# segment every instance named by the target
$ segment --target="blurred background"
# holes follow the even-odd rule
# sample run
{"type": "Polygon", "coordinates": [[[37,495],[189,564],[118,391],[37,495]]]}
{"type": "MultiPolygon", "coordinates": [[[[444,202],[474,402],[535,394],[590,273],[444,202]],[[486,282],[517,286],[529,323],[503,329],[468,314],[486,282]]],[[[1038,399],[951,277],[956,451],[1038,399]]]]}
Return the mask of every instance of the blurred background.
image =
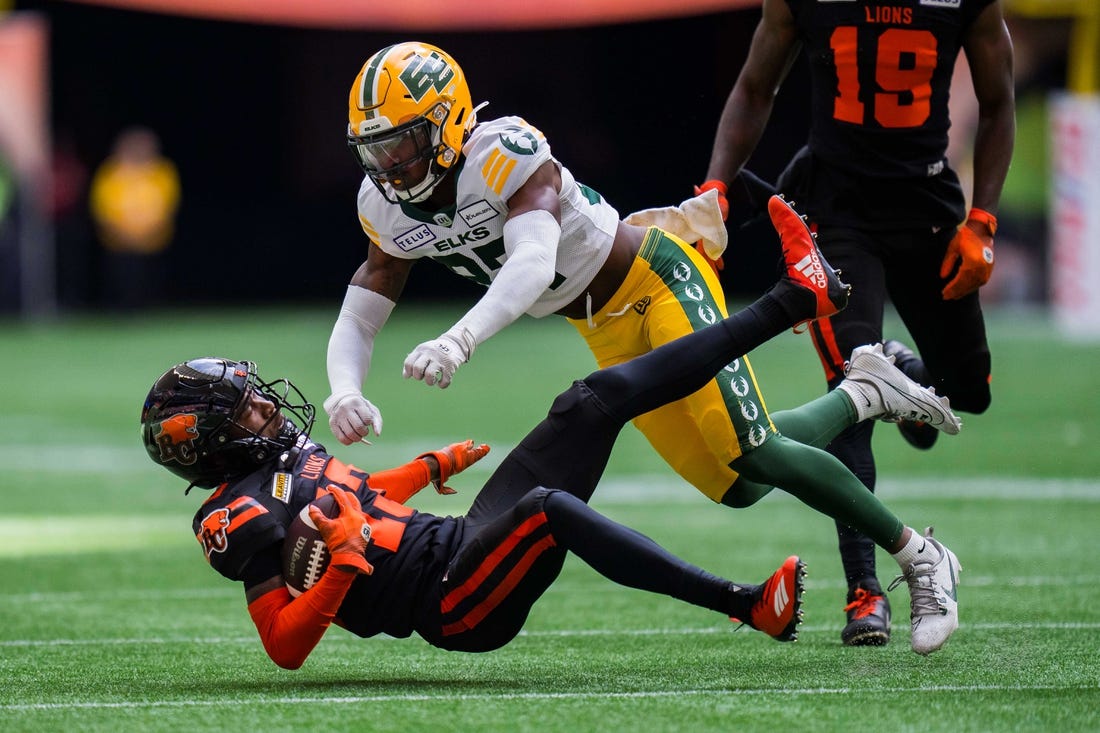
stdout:
{"type": "MultiPolygon", "coordinates": [[[[356,220],[355,197],[362,176],[344,142],[347,91],[360,65],[374,50],[415,37],[442,46],[465,68],[475,101],[490,101],[483,119],[516,113],[545,131],[555,154],[584,182],[612,201],[621,213],[681,201],[703,179],[720,110],[743,61],[760,9],[753,0],[711,0],[519,4],[486,1],[373,3],[123,0],[60,2],[0,0],[0,313],[20,318],[49,318],[70,313],[226,303],[337,303],[368,246],[356,220]],[[140,205],[148,220],[118,229],[127,201],[140,205]]],[[[1017,55],[1019,141],[1001,208],[997,269],[984,302],[1045,307],[1053,303],[1051,106],[1067,86],[1095,87],[1095,76],[1080,77],[1081,48],[1098,24],[1095,0],[1026,0],[1007,4],[1017,55]]],[[[806,138],[807,74],[800,60],[779,95],[775,114],[749,168],[772,180],[806,138]]],[[[723,283],[733,297],[754,295],[774,277],[774,248],[753,246],[767,233],[752,226],[735,234],[723,283]]],[[[955,135],[951,162],[966,176],[975,105],[964,74],[955,93],[955,135]]],[[[467,285],[431,264],[416,268],[406,298],[457,297],[467,285]]]]}

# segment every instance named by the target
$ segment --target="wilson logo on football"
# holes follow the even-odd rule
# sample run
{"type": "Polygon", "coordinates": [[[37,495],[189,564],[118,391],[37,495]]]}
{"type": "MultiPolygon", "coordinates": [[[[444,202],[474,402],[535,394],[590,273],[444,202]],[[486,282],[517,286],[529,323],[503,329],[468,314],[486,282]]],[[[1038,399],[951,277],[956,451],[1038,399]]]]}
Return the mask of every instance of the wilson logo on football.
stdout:
{"type": "Polygon", "coordinates": [[[198,420],[196,414],[182,413],[170,417],[162,421],[159,425],[159,432],[156,437],[156,441],[159,448],[161,461],[166,462],[174,460],[183,465],[192,465],[196,460],[195,441],[198,437],[198,420]]]}

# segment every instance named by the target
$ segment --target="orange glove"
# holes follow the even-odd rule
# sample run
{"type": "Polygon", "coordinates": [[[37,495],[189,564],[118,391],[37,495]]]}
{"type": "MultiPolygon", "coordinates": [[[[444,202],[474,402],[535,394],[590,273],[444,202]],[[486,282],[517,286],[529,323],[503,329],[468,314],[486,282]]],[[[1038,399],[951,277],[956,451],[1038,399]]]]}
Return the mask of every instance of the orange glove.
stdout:
{"type": "MultiPolygon", "coordinates": [[[[715,179],[710,179],[700,185],[694,186],[694,195],[698,196],[709,190],[716,190],[718,193],[718,202],[723,221],[727,220],[729,212],[729,205],[727,200],[728,188],[727,184],[722,181],[715,179]]],[[[712,267],[716,274],[724,269],[724,259],[720,257],[716,260],[712,260],[706,255],[702,241],[695,243],[696,249],[712,267]]]]}
{"type": "Polygon", "coordinates": [[[471,439],[460,443],[454,443],[440,450],[421,454],[415,458],[419,459],[429,456],[435,458],[439,465],[439,479],[432,481],[438,494],[444,495],[455,494],[455,490],[445,486],[450,477],[464,470],[475,463],[486,455],[490,449],[486,444],[475,445],[471,439]]]}
{"type": "Polygon", "coordinates": [[[337,517],[328,518],[320,508],[314,505],[309,506],[309,515],[318,529],[331,555],[330,566],[347,572],[372,573],[374,568],[365,560],[364,554],[370,537],[370,526],[367,522],[360,503],[354,493],[330,485],[328,490],[335,498],[338,509],[337,517]]]}
{"type": "Polygon", "coordinates": [[[958,231],[948,246],[940,271],[941,278],[948,278],[957,266],[957,272],[942,290],[944,300],[955,300],[974,292],[988,281],[992,273],[994,265],[993,239],[997,226],[997,218],[982,209],[974,208],[970,211],[967,221],[958,231]]]}
{"type": "Polygon", "coordinates": [[[723,221],[728,218],[729,211],[729,207],[727,199],[728,191],[728,185],[722,181],[715,179],[711,179],[698,186],[694,186],[694,195],[698,196],[712,189],[718,191],[718,201],[723,221]]]}

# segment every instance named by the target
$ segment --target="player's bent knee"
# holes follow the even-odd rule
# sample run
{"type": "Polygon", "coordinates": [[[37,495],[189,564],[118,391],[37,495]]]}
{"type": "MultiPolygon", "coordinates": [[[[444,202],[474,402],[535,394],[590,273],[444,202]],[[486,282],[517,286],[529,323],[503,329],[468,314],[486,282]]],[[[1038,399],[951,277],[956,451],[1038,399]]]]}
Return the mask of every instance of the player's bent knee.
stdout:
{"type": "Polygon", "coordinates": [[[987,388],[983,390],[971,391],[964,391],[950,397],[951,406],[953,410],[965,412],[973,414],[982,414],[987,410],[991,403],[991,391],[987,388]]]}

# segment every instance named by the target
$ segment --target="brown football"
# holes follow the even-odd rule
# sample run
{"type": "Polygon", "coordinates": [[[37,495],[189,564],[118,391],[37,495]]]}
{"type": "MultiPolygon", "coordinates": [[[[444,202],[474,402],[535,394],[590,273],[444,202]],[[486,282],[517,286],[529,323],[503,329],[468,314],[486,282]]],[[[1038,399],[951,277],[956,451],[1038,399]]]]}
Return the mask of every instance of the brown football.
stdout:
{"type": "MultiPolygon", "coordinates": [[[[309,588],[321,578],[330,560],[330,553],[315,524],[309,516],[307,504],[292,522],[287,531],[282,550],[282,561],[284,581],[291,595],[296,597],[309,588]]],[[[327,493],[310,504],[319,507],[326,516],[332,517],[338,516],[339,508],[333,495],[327,493]]]]}

